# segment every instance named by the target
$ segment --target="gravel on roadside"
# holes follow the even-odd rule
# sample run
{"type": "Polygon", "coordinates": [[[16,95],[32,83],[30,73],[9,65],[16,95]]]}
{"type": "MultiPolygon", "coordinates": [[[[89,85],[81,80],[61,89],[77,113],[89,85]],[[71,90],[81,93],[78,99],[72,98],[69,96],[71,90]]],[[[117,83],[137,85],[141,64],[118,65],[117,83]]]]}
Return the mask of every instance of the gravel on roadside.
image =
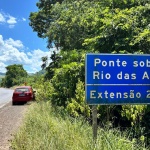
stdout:
{"type": "Polygon", "coordinates": [[[0,150],[8,150],[12,149],[10,147],[10,141],[13,137],[13,136],[21,124],[24,117],[23,117],[25,113],[26,112],[29,105],[27,104],[22,105],[18,105],[12,106],[11,102],[10,102],[0,109],[0,150]]]}

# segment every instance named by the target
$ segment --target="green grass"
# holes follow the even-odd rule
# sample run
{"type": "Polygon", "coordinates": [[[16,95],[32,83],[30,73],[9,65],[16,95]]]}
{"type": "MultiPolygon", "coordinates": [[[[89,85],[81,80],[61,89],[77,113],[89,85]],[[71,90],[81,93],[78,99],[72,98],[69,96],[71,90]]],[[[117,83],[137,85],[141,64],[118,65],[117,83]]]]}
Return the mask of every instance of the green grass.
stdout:
{"type": "Polygon", "coordinates": [[[123,134],[117,130],[113,129],[112,130],[104,129],[98,129],[98,135],[96,143],[93,141],[92,128],[87,122],[80,118],[74,119],[64,114],[63,110],[57,109],[54,110],[49,103],[43,103],[35,103],[31,105],[27,114],[25,118],[23,126],[21,127],[19,131],[14,137],[12,144],[12,149],[16,150],[146,150],[146,148],[144,149],[144,143],[138,145],[133,141],[129,140],[126,134],[123,134]]]}

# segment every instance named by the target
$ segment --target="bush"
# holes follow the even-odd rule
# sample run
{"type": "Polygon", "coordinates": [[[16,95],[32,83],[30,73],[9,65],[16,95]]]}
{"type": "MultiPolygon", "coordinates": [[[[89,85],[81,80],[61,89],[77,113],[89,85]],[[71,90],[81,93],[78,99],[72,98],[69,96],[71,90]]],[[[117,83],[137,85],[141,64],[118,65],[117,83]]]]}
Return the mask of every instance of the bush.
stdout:
{"type": "Polygon", "coordinates": [[[83,118],[73,118],[63,112],[63,109],[57,108],[54,109],[49,102],[41,102],[39,103],[35,103],[30,106],[28,113],[25,118],[25,121],[23,125],[15,136],[12,142],[12,149],[17,150],[50,150],[48,149],[55,150],[147,150],[142,142],[137,144],[135,140],[130,141],[128,138],[128,134],[123,134],[119,131],[115,129],[110,130],[98,128],[98,132],[97,141],[93,141],[92,128],[83,118]]]}

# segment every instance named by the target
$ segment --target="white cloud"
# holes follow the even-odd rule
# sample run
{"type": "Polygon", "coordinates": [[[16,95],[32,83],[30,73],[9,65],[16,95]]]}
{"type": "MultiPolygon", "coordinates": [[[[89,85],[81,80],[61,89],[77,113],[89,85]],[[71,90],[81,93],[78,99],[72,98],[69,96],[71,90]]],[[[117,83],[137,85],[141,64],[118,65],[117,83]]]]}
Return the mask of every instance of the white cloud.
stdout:
{"type": "Polygon", "coordinates": [[[30,66],[32,69],[31,73],[32,72],[36,72],[40,70],[41,70],[42,61],[41,58],[45,56],[49,56],[50,58],[50,52],[45,52],[39,49],[35,50],[31,51],[33,52],[28,52],[27,55],[31,58],[29,59],[33,62],[30,64],[30,66]]]}
{"type": "Polygon", "coordinates": [[[0,47],[4,45],[4,43],[2,35],[0,35],[0,47]]]}
{"type": "Polygon", "coordinates": [[[1,23],[5,22],[5,16],[4,18],[3,14],[0,13],[0,22],[3,22],[1,23]]]}
{"type": "Polygon", "coordinates": [[[17,18],[14,17],[10,15],[3,12],[0,12],[0,23],[3,23],[4,25],[4,23],[8,25],[9,28],[14,28],[14,27],[17,22],[17,18]]]}
{"type": "Polygon", "coordinates": [[[9,15],[8,17],[9,19],[8,18],[7,23],[12,25],[17,23],[16,18],[12,16],[9,15]]]}
{"type": "Polygon", "coordinates": [[[5,68],[6,66],[14,64],[22,64],[24,67],[26,71],[31,72],[36,72],[40,70],[41,70],[42,60],[41,62],[41,57],[45,56],[49,56],[50,54],[49,52],[45,52],[39,49],[35,50],[25,53],[24,51],[24,47],[23,43],[19,40],[15,40],[11,38],[4,40],[2,35],[0,35],[0,72],[4,72],[6,71],[5,68]]]}
{"type": "Polygon", "coordinates": [[[3,72],[1,73],[6,72],[6,67],[5,69],[6,65],[4,63],[0,62],[0,68],[1,66],[0,72],[3,72]]]}
{"type": "Polygon", "coordinates": [[[19,19],[20,18],[14,18],[16,17],[9,15],[11,14],[7,14],[2,11],[0,11],[0,24],[4,24],[8,25],[9,28],[14,28],[17,23],[17,22],[21,21],[25,22],[26,20],[27,19],[23,17],[19,19]]]}
{"type": "Polygon", "coordinates": [[[17,22],[15,17],[9,15],[8,17],[9,19],[8,18],[7,22],[9,26],[9,28],[14,28],[14,27],[17,22]]]}
{"type": "Polygon", "coordinates": [[[9,28],[14,28],[16,26],[14,25],[9,25],[9,28]]]}
{"type": "Polygon", "coordinates": [[[6,44],[14,46],[14,47],[23,48],[23,45],[21,41],[19,40],[14,41],[12,38],[7,39],[9,40],[5,40],[5,42],[6,44]]]}
{"type": "Polygon", "coordinates": [[[32,53],[30,52],[27,53],[28,56],[32,56],[32,53]]]}
{"type": "Polygon", "coordinates": [[[26,21],[26,19],[24,18],[22,18],[22,21],[26,21]]]}

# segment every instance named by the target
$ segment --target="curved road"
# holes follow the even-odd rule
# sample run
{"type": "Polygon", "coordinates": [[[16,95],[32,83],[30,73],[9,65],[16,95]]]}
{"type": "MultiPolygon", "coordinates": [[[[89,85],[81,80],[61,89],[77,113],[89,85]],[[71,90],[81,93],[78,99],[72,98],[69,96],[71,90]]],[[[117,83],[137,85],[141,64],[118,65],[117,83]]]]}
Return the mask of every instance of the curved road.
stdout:
{"type": "Polygon", "coordinates": [[[13,90],[10,89],[0,88],[0,150],[10,150],[10,141],[13,137],[12,135],[15,133],[20,126],[22,122],[24,114],[26,111],[28,107],[28,105],[27,104],[23,105],[18,105],[12,106],[12,98],[13,90]]]}

